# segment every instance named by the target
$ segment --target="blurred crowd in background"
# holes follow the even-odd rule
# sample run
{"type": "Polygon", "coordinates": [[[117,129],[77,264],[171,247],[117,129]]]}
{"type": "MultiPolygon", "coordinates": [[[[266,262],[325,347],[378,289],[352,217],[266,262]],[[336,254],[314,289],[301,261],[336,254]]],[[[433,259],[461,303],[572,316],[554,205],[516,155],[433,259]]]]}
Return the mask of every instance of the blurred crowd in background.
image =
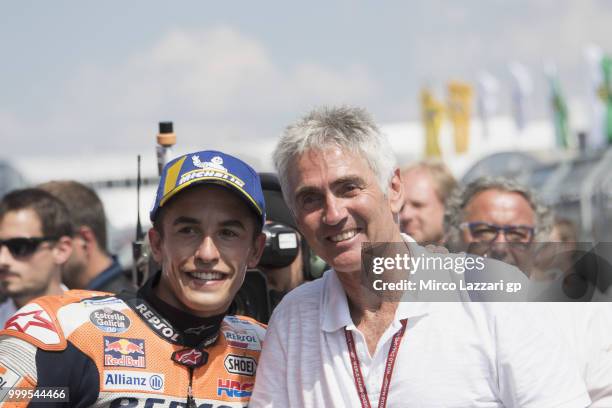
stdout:
{"type": "MultiPolygon", "coordinates": [[[[583,254],[612,240],[612,149],[608,148],[612,141],[612,58],[593,45],[585,54],[589,62],[592,103],[590,127],[577,132],[569,127],[569,112],[554,65],[545,69],[550,92],[548,121],[530,119],[528,103],[533,82],[527,68],[515,62],[510,66],[512,113],[507,120],[499,115],[500,83],[491,75],[484,72],[476,84],[453,80],[446,83],[446,102],[436,96],[435,87],[425,86],[420,93],[421,121],[417,126],[380,126],[388,135],[401,165],[405,202],[399,216],[401,230],[423,245],[435,245],[453,251],[478,252],[517,266],[533,280],[545,282],[558,281],[573,300],[602,300],[612,296],[612,278],[604,271],[611,262],[604,247],[596,261],[574,259],[578,250],[583,254]],[[540,243],[558,242],[564,244],[545,248],[540,243]],[[535,260],[548,260],[555,265],[538,265],[535,260]],[[575,265],[582,265],[581,272],[572,274],[575,265]]],[[[0,290],[6,299],[0,312],[4,318],[35,297],[77,288],[115,292],[141,284],[156,266],[148,255],[144,229],[134,207],[128,208],[126,195],[138,196],[137,209],[141,211],[159,177],[149,172],[140,177],[140,156],[137,179],[124,172],[118,178],[116,162],[109,163],[107,175],[93,180],[49,180],[34,186],[19,170],[35,168],[30,164],[15,167],[11,161],[0,162],[0,244],[0,290]],[[120,218],[131,220],[117,228],[107,221],[120,218]],[[122,195],[108,195],[109,191],[122,191],[122,195]]],[[[301,283],[321,276],[327,266],[306,245],[285,202],[275,173],[261,173],[268,209],[267,248],[257,269],[249,272],[236,301],[241,311],[265,322],[282,296],[301,283]]],[[[171,122],[161,122],[157,139],[157,170],[175,156],[174,148],[179,145],[171,122]]],[[[264,142],[258,152],[242,152],[247,156],[270,157],[264,142]]],[[[50,172],[70,163],[46,164],[50,172]]]]}
{"type": "MultiPolygon", "coordinates": [[[[541,282],[548,300],[559,300],[558,293],[562,293],[566,301],[584,301],[610,300],[612,296],[612,273],[608,248],[599,249],[598,257],[589,256],[594,248],[605,243],[612,211],[608,199],[600,209],[601,197],[588,196],[589,211],[583,209],[584,201],[561,200],[551,203],[541,199],[544,192],[531,182],[535,175],[525,167],[502,174],[491,165],[499,167],[503,157],[488,157],[476,164],[459,182],[440,158],[436,157],[402,165],[401,172],[405,201],[398,219],[402,231],[419,243],[456,252],[465,251],[488,256],[519,267],[533,281],[541,282]],[[597,215],[591,229],[582,216],[590,211],[597,215]],[[603,239],[593,240],[596,235],[602,235],[603,239]]],[[[0,277],[3,304],[0,308],[0,320],[5,320],[20,307],[38,296],[60,293],[68,289],[86,289],[114,292],[137,287],[158,267],[149,256],[139,219],[132,258],[119,260],[109,240],[105,208],[94,188],[73,180],[57,180],[5,192],[0,202],[0,277]]],[[[240,312],[266,323],[274,307],[285,294],[302,283],[320,277],[327,265],[311,251],[298,230],[294,219],[283,198],[278,178],[274,173],[260,173],[267,206],[266,247],[258,268],[248,272],[244,284],[235,301],[240,312]]],[[[578,154],[558,164],[567,174],[563,180],[571,179],[578,166],[590,168],[590,172],[582,170],[587,181],[598,175],[604,178],[610,175],[602,170],[612,162],[605,159],[610,152],[601,149],[578,154]]],[[[550,178],[556,179],[561,169],[548,168],[550,178]]],[[[602,184],[594,183],[593,191],[604,192],[602,184]]],[[[547,168],[535,166],[531,168],[536,174],[547,168]]]]}

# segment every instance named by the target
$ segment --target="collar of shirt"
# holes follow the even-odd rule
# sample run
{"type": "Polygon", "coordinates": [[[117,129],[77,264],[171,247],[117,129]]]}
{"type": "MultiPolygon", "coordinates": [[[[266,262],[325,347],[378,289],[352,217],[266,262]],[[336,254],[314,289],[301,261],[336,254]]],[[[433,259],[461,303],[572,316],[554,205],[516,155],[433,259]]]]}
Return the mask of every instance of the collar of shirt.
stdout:
{"type": "MultiPolygon", "coordinates": [[[[325,274],[327,275],[321,302],[321,327],[323,331],[330,332],[334,332],[346,326],[350,329],[355,327],[351,318],[346,294],[335,270],[331,269],[325,274]]],[[[430,303],[422,302],[400,301],[394,317],[393,325],[399,328],[400,324],[400,320],[429,314],[430,303]]],[[[401,234],[404,241],[410,244],[410,250],[414,251],[415,247],[419,248],[411,237],[406,234],[401,234]]]]}
{"type": "Polygon", "coordinates": [[[87,285],[86,289],[91,290],[102,290],[101,288],[118,275],[124,272],[123,271],[120,265],[116,256],[112,254],[112,263],[106,269],[101,272],[87,285]]]}

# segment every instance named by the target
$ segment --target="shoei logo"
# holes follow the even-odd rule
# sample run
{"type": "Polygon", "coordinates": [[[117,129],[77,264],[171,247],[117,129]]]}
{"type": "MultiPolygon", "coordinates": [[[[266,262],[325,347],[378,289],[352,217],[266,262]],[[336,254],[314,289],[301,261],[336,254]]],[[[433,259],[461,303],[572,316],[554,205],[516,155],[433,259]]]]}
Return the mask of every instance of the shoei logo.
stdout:
{"type": "Polygon", "coordinates": [[[223,165],[223,159],[219,156],[215,156],[208,162],[201,162],[200,158],[196,155],[192,155],[192,161],[194,166],[204,169],[214,169],[223,171],[227,173],[227,169],[223,165]]]}
{"type": "Polygon", "coordinates": [[[247,357],[230,354],[225,358],[224,363],[225,368],[228,373],[240,375],[253,376],[255,375],[257,365],[255,359],[251,357],[247,357]]]}

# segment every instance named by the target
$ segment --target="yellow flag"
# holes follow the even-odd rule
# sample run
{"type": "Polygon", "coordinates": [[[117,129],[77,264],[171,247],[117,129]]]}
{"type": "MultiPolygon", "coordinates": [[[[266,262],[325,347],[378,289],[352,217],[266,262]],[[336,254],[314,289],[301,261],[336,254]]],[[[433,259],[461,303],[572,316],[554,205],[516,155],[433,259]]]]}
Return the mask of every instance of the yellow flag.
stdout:
{"type": "Polygon", "coordinates": [[[425,131],[425,157],[441,157],[441,151],[439,143],[439,135],[444,113],[444,108],[443,104],[435,99],[431,92],[427,89],[423,89],[421,92],[422,118],[425,131]]]}
{"type": "Polygon", "coordinates": [[[448,112],[449,118],[453,125],[454,130],[455,150],[458,153],[464,153],[468,151],[469,143],[469,130],[472,105],[473,93],[472,87],[467,83],[456,81],[451,81],[448,85],[448,112]]]}

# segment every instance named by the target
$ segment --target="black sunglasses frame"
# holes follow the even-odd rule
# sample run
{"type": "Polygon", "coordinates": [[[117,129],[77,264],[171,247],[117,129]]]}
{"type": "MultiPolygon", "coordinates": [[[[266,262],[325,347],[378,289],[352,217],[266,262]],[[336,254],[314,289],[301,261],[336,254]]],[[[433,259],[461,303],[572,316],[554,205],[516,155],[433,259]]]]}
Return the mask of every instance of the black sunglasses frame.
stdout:
{"type": "Polygon", "coordinates": [[[504,236],[506,240],[510,244],[518,244],[527,245],[532,243],[535,236],[535,228],[530,226],[524,225],[500,225],[483,222],[475,221],[477,222],[465,222],[460,225],[460,228],[466,228],[469,230],[470,234],[474,235],[473,228],[480,226],[485,226],[496,230],[495,236],[490,240],[485,240],[480,242],[489,244],[494,242],[498,238],[500,231],[503,232],[504,236]],[[518,228],[524,228],[529,232],[529,236],[528,240],[524,241],[516,241],[508,240],[508,232],[512,232],[518,228]]]}
{"type": "Polygon", "coordinates": [[[5,245],[14,258],[25,258],[30,256],[35,253],[43,242],[53,241],[57,241],[57,237],[17,237],[4,240],[0,240],[0,249],[5,245]]]}

